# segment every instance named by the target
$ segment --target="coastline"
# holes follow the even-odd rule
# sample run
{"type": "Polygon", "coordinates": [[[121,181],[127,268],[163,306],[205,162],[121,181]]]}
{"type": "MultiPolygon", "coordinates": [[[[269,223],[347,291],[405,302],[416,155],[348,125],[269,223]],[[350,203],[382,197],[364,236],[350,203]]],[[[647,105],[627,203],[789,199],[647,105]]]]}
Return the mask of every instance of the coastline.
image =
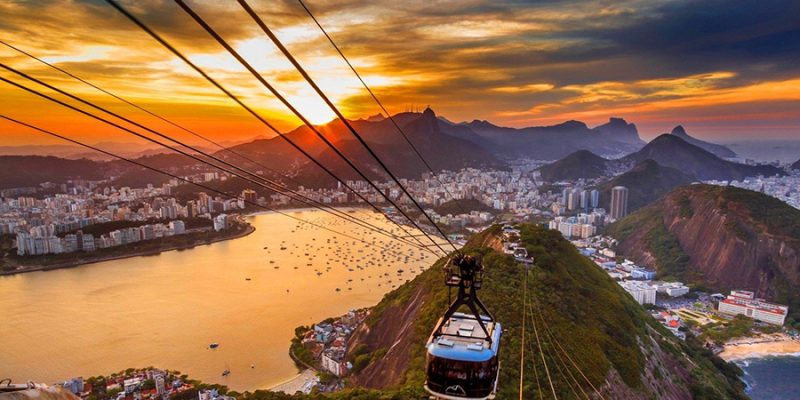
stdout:
{"type": "MultiPolygon", "coordinates": [[[[283,208],[277,207],[273,210],[267,211],[253,211],[242,214],[243,217],[247,217],[282,212],[286,213],[291,212],[296,212],[319,211],[319,209],[314,207],[295,207],[283,208]]],[[[374,211],[374,210],[368,207],[355,204],[349,204],[340,206],[334,205],[330,205],[338,210],[346,211],[355,211],[359,210],[374,211]]]]}
{"type": "Polygon", "coordinates": [[[47,265],[32,265],[19,270],[9,271],[0,271],[0,276],[9,276],[13,275],[39,271],[46,271],[60,269],[71,268],[103,262],[131,258],[136,257],[157,255],[164,252],[189,249],[196,247],[239,238],[247,236],[253,233],[257,229],[252,225],[245,222],[241,222],[247,225],[243,231],[238,231],[229,235],[223,235],[208,240],[196,241],[192,241],[191,243],[172,245],[122,254],[105,256],[94,259],[84,260],[78,260],[47,265]]]}
{"type": "Polygon", "coordinates": [[[740,339],[729,341],[724,345],[724,349],[718,356],[729,362],[747,359],[772,357],[779,356],[800,356],[800,340],[796,340],[784,334],[773,334],[752,338],[740,339]]]}

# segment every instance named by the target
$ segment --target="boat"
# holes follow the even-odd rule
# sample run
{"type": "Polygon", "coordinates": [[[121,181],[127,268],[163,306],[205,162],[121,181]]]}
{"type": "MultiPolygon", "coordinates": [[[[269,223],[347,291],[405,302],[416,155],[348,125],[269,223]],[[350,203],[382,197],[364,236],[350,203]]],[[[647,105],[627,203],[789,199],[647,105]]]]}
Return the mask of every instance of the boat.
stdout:
{"type": "Polygon", "coordinates": [[[248,277],[244,279],[247,281],[251,281],[251,278],[248,277]]]}
{"type": "Polygon", "coordinates": [[[211,349],[215,349],[219,347],[219,344],[215,342],[208,345],[210,346],[207,346],[211,349]]]}
{"type": "Polygon", "coordinates": [[[230,374],[230,370],[226,368],[222,373],[223,378],[224,376],[228,376],[230,374]]]}

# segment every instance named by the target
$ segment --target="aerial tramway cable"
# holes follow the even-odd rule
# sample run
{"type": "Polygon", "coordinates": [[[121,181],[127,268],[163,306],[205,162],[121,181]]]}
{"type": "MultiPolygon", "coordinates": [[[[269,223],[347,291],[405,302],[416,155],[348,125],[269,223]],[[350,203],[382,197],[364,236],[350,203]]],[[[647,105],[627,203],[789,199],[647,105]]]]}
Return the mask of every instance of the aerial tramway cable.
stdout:
{"type": "Polygon", "coordinates": [[[559,398],[558,397],[555,390],[544,354],[540,338],[538,332],[536,320],[534,318],[533,323],[534,333],[537,344],[541,358],[542,362],[543,362],[546,376],[550,388],[554,398],[555,399],[559,398]]]}
{"type": "MultiPolygon", "coordinates": [[[[589,399],[589,397],[583,389],[578,381],[568,367],[562,356],[558,351],[553,344],[554,338],[545,327],[547,326],[546,322],[540,310],[539,311],[538,316],[541,321],[541,325],[543,328],[544,337],[549,343],[549,349],[550,357],[560,373],[565,379],[576,399],[581,397],[575,387],[579,387],[578,388],[585,398],[589,399]]],[[[537,318],[537,314],[531,304],[528,304],[531,318],[537,318]]]]}
{"type": "Polygon", "coordinates": [[[326,30],[317,19],[310,9],[303,0],[298,0],[299,3],[324,35],[332,46],[337,52],[380,108],[390,121],[398,132],[405,140],[416,155],[441,186],[448,195],[456,204],[459,209],[466,214],[470,214],[461,204],[449,190],[433,169],[428,161],[424,158],[420,152],[384,105],[374,93],[343,52],[326,30]]]}
{"type": "MultiPolygon", "coordinates": [[[[597,396],[601,399],[606,400],[602,394],[586,376],[582,370],[560,343],[556,336],[552,332],[548,325],[543,323],[543,324],[547,334],[552,338],[557,348],[567,359],[574,368],[581,375],[583,379],[592,389],[597,396]]],[[[534,295],[533,299],[536,305],[536,308],[540,310],[539,305],[538,300],[534,295]]],[[[539,314],[543,322],[544,320],[544,316],[540,311],[539,314]]],[[[581,388],[582,392],[584,390],[581,388]]]]}
{"type": "MultiPolygon", "coordinates": [[[[35,90],[2,77],[0,77],[0,80],[10,84],[28,92],[39,96],[63,106],[100,121],[136,136],[169,149],[198,161],[229,173],[277,193],[281,192],[265,185],[262,183],[240,175],[234,172],[213,164],[203,159],[162,142],[146,136],[84,110],[78,108],[35,90]]],[[[80,98],[70,94],[32,77],[29,77],[32,80],[56,91],[70,97],[116,116],[121,119],[128,121],[128,120],[80,98]]],[[[389,232],[384,231],[381,229],[367,228],[395,239],[407,244],[435,254],[425,247],[411,243],[389,232]]],[[[28,75],[0,63],[0,66],[10,71],[19,73],[23,76],[28,77],[28,75]]],[[[337,214],[324,209],[321,209],[335,215],[337,214]]],[[[130,123],[137,125],[136,123],[131,121],[130,123]]],[[[143,129],[150,129],[143,126],[143,129]]]]}
{"type": "MultiPolygon", "coordinates": [[[[126,99],[84,79],[58,66],[48,62],[36,56],[6,42],[0,39],[0,43],[24,55],[66,75],[95,89],[124,103],[179,129],[205,141],[250,163],[258,166],[272,172],[277,176],[283,174],[251,158],[217,142],[195,131],[185,127],[150,110],[136,104],[126,99]]],[[[283,177],[293,181],[290,177],[284,175],[283,177]]],[[[299,185],[299,181],[294,183],[299,185]]]]}
{"type": "MultiPolygon", "coordinates": [[[[315,82],[290,52],[263,21],[247,3],[245,0],[237,0],[238,2],[294,66],[298,72],[302,75],[320,97],[330,108],[358,141],[368,152],[416,207],[436,229],[454,249],[456,253],[460,254],[460,250],[454,245],[443,231],[410,193],[391,170],[385,164],[336,106],[318,86],[315,82]]],[[[193,14],[190,9],[183,0],[173,0],[178,4],[188,13],[193,14]]],[[[260,76],[255,70],[251,70],[256,75],[260,76]]],[[[204,23],[201,17],[198,22],[204,23]]],[[[242,61],[241,57],[236,58],[242,61]]],[[[229,48],[229,53],[232,49],[233,48],[229,48]]],[[[198,20],[199,16],[194,19],[198,20]]]]}
{"type": "MultiPolygon", "coordinates": [[[[229,165],[250,175],[257,179],[262,180],[267,184],[255,182],[250,178],[244,177],[234,172],[211,163],[199,159],[193,155],[185,153],[163,143],[147,139],[159,145],[231,174],[266,189],[289,197],[294,200],[318,209],[367,228],[396,240],[402,241],[435,254],[421,244],[410,243],[407,239],[387,231],[373,224],[338,210],[334,207],[327,205],[305,195],[280,183],[230,164],[225,161],[175,139],[162,134],[155,133],[195,152],[203,155],[221,163],[229,165]]],[[[155,132],[155,131],[92,103],[46,83],[31,76],[6,65],[0,64],[1,67],[50,89],[107,113],[148,131],[155,132]]],[[[3,43],[12,48],[13,46],[3,43]]]]}
{"type": "MultiPolygon", "coordinates": [[[[129,12],[114,0],[107,0],[105,1],[117,10],[175,55],[197,72],[210,83],[216,87],[240,106],[266,126],[272,130],[292,146],[331,176],[341,183],[355,194],[360,199],[375,208],[379,212],[384,213],[352,187],[317,160],[293,141],[287,137],[260,115],[225,88],[190,60],[163,38],[151,29],[138,18],[129,12]]],[[[433,244],[446,254],[448,253],[434,240],[412,220],[398,207],[398,210],[416,226],[423,234],[430,239],[433,244]]],[[[406,235],[410,235],[408,231],[398,222],[390,218],[406,235]]],[[[368,182],[374,187],[371,181],[368,182]]],[[[316,129],[312,125],[312,130],[316,129]]],[[[317,132],[318,136],[322,135],[317,132]]],[[[378,190],[382,195],[382,191],[378,190]]]]}
{"type": "MultiPolygon", "coordinates": [[[[203,28],[211,36],[222,46],[266,88],[303,122],[307,126],[332,150],[378,193],[400,212],[417,229],[424,232],[424,230],[398,205],[387,195],[370,179],[346,156],[337,148],[283,96],[270,84],[231,46],[201,17],[182,1],[174,0],[178,5],[203,28]]],[[[435,240],[428,236],[428,237],[443,253],[448,254],[435,240]]],[[[449,241],[446,235],[440,231],[445,240],[449,241]]],[[[437,229],[439,227],[434,224],[437,229]]],[[[421,209],[424,215],[424,210],[421,209]]]]}
{"type": "MultiPolygon", "coordinates": [[[[364,244],[368,246],[377,246],[365,240],[349,234],[340,232],[307,220],[302,219],[276,209],[246,200],[234,194],[228,193],[200,183],[194,182],[185,178],[136,161],[96,147],[48,130],[18,120],[1,114],[0,117],[11,122],[30,128],[37,131],[72,143],[101,153],[127,162],[152,171],[160,173],[183,182],[187,183],[232,199],[240,199],[256,207],[290,218],[299,222],[313,226],[364,244]]],[[[402,256],[407,255],[384,247],[384,250],[398,256],[402,256]]]]}

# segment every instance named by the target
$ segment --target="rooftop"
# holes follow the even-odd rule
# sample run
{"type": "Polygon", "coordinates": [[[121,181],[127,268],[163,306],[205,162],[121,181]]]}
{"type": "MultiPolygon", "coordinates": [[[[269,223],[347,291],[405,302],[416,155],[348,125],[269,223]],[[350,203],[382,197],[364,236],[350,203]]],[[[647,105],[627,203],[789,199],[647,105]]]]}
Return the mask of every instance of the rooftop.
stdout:
{"type": "Polygon", "coordinates": [[[442,335],[436,338],[431,338],[427,347],[430,355],[463,361],[473,361],[477,362],[489,360],[497,354],[502,328],[500,324],[491,322],[487,316],[481,316],[491,337],[491,344],[485,333],[481,328],[476,318],[470,315],[456,312],[442,328],[442,335]]]}

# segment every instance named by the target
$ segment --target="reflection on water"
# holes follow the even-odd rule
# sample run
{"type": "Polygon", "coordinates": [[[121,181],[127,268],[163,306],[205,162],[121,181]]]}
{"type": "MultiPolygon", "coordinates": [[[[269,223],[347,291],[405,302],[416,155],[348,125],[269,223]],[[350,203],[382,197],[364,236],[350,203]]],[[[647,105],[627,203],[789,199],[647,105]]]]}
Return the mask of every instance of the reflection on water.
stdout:
{"type": "MultiPolygon", "coordinates": [[[[350,234],[381,246],[389,245],[393,252],[359,243],[276,214],[265,214],[248,217],[257,230],[247,237],[186,250],[94,264],[76,268],[0,277],[0,346],[0,377],[51,383],[73,377],[106,374],[130,367],[153,366],[178,370],[200,380],[225,384],[238,391],[269,387],[292,377],[297,371],[287,352],[295,327],[345,313],[349,309],[374,305],[391,288],[411,278],[435,260],[431,256],[318,211],[297,211],[292,215],[350,234]],[[227,364],[232,374],[224,378],[220,375],[227,364]],[[221,345],[213,351],[207,348],[213,341],[221,345]]],[[[354,213],[398,234],[400,230],[375,213],[361,210],[354,213]]]]}

